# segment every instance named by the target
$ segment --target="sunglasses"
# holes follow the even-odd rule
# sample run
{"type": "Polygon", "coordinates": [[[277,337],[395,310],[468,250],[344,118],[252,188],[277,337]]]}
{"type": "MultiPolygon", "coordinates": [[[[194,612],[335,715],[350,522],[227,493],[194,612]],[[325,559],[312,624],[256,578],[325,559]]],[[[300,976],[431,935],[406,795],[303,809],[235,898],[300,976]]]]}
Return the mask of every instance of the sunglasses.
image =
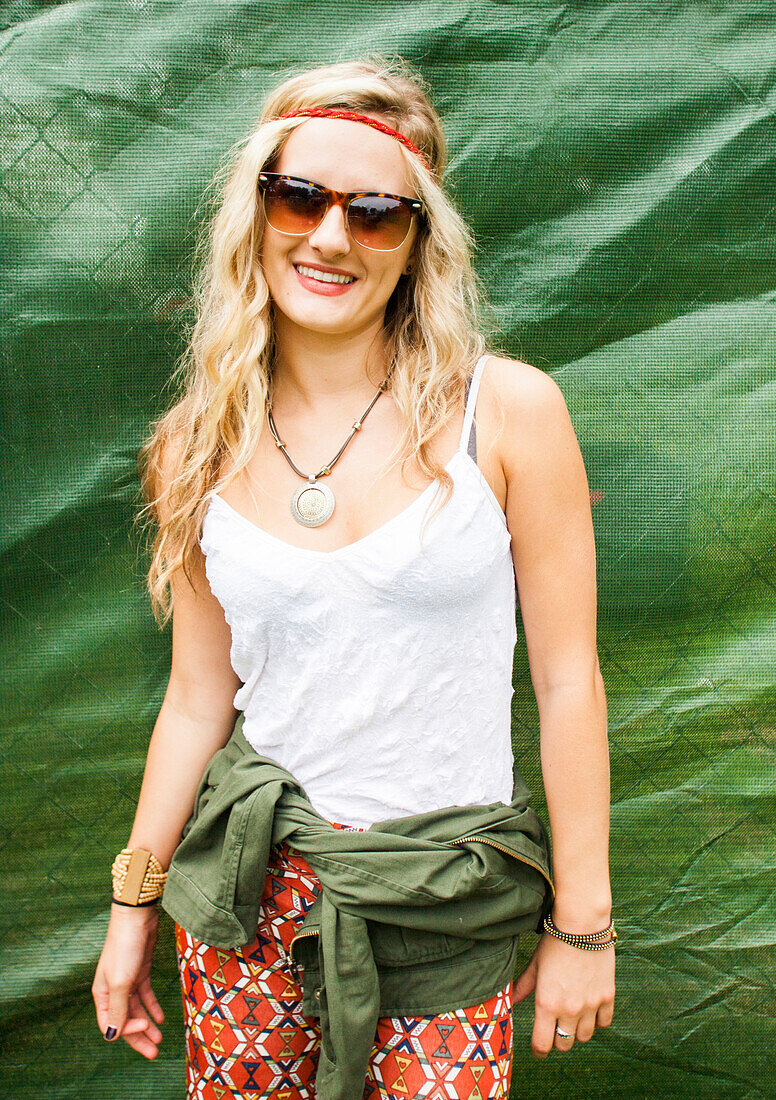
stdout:
{"type": "Polygon", "coordinates": [[[263,171],[258,178],[258,186],[262,193],[265,217],[269,225],[278,232],[294,236],[308,235],[320,225],[332,205],[340,206],[344,210],[346,227],[355,241],[366,248],[378,251],[391,251],[399,248],[407,238],[414,218],[424,216],[424,206],[419,200],[398,195],[367,191],[351,192],[339,192],[303,178],[263,171]]]}

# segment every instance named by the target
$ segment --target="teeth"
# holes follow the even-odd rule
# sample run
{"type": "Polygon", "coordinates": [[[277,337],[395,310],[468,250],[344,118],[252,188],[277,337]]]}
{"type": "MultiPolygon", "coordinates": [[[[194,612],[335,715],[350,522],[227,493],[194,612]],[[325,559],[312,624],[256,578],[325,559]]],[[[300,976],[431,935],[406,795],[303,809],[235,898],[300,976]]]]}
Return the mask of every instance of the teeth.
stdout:
{"type": "Polygon", "coordinates": [[[300,265],[295,265],[296,269],[305,276],[311,278],[324,282],[331,282],[335,283],[348,284],[356,280],[354,277],[319,271],[311,268],[300,265]]]}

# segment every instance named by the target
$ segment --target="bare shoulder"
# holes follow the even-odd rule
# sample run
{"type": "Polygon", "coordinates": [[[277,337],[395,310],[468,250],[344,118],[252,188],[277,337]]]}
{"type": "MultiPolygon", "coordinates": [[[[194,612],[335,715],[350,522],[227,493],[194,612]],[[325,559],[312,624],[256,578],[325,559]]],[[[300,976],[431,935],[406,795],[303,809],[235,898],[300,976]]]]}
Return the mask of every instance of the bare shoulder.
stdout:
{"type": "Polygon", "coordinates": [[[547,461],[547,452],[574,433],[564,396],[559,386],[549,374],[537,367],[519,360],[494,355],[489,358],[483,373],[482,387],[495,418],[502,428],[498,433],[498,454],[505,477],[508,481],[533,462],[547,461]]]}
{"type": "Polygon", "coordinates": [[[539,368],[519,360],[493,355],[487,361],[483,374],[483,387],[487,386],[495,401],[500,402],[505,411],[515,414],[523,410],[533,413],[543,406],[557,405],[559,400],[565,405],[560,388],[551,376],[539,368]]]}

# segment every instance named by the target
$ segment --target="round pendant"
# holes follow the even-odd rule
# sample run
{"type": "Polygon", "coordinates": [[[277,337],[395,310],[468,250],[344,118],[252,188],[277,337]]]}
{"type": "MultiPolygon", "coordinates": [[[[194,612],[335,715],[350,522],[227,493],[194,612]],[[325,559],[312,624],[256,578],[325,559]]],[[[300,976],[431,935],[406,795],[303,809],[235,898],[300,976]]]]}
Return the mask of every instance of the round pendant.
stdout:
{"type": "Polygon", "coordinates": [[[316,527],[321,525],[332,516],[335,505],[334,495],[330,488],[311,477],[308,482],[296,491],[291,502],[291,513],[300,524],[310,527],[316,527]]]}

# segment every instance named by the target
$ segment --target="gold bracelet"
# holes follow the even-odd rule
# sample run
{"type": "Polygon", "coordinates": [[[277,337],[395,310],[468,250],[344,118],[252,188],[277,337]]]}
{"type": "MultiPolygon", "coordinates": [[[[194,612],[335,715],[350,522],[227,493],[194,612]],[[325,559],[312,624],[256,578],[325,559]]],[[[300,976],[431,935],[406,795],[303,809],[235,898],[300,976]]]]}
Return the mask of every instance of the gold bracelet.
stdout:
{"type": "Polygon", "coordinates": [[[597,932],[583,934],[563,932],[555,924],[551,914],[547,914],[544,919],[543,926],[548,933],[574,946],[587,950],[601,950],[611,947],[616,943],[618,936],[612,919],[608,927],[597,932]],[[602,937],[608,937],[605,941],[602,937]]]}
{"type": "Polygon", "coordinates": [[[113,899],[121,904],[130,905],[143,905],[159,898],[164,891],[167,875],[158,859],[148,850],[141,848],[125,848],[115,857],[112,867],[113,891],[113,899]]]}

